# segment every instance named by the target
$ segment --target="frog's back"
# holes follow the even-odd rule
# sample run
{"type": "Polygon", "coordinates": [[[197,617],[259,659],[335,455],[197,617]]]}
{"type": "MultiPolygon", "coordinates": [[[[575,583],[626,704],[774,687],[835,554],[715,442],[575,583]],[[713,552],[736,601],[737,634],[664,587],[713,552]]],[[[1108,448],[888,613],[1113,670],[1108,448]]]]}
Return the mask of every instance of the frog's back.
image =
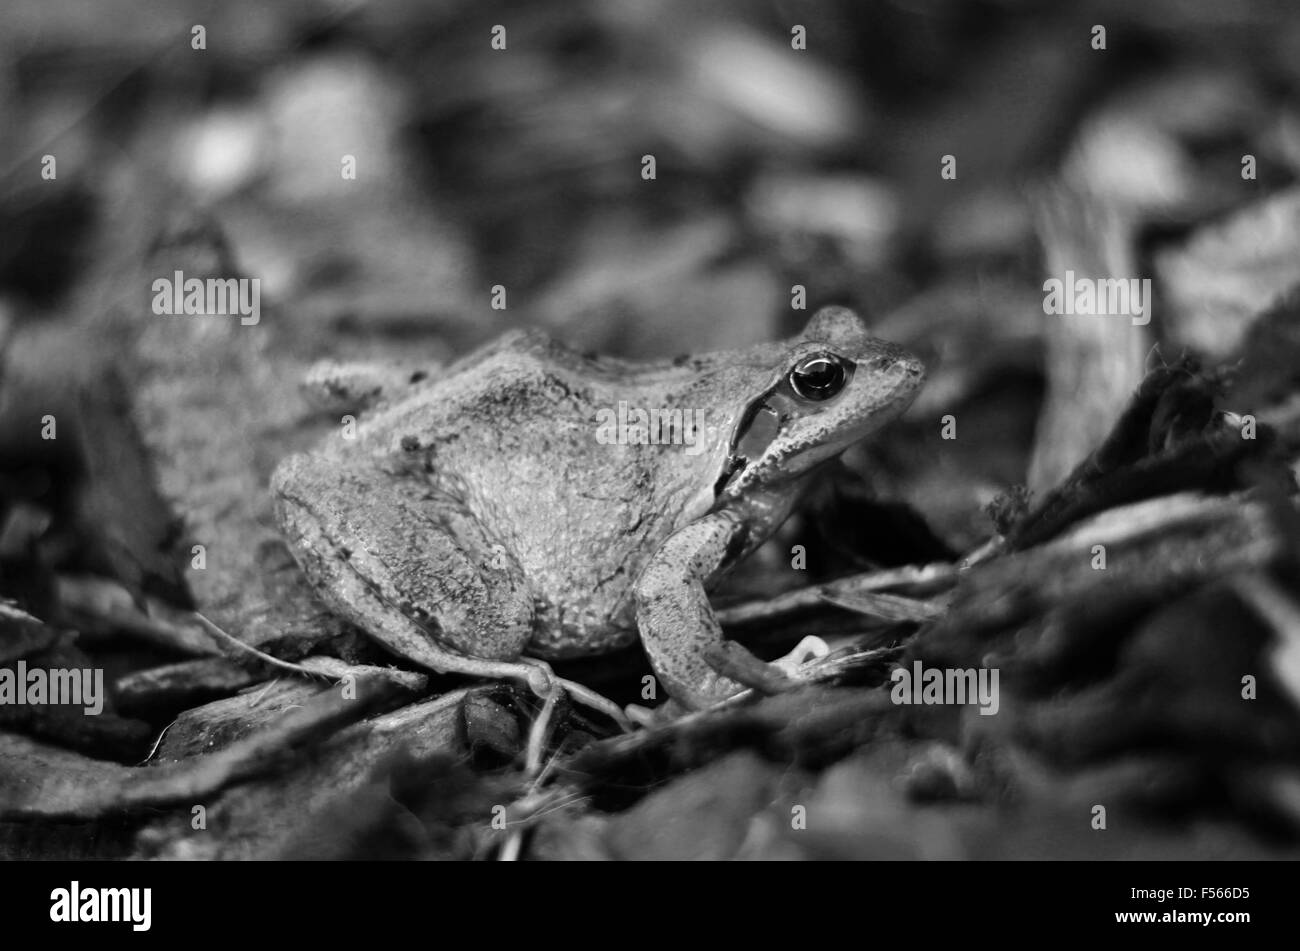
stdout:
{"type": "MultiPolygon", "coordinates": [[[[534,595],[537,613],[532,652],[551,657],[595,653],[636,639],[630,589],[646,559],[679,524],[702,513],[711,494],[707,454],[688,456],[682,446],[629,444],[617,438],[617,429],[601,431],[602,421],[617,419],[620,403],[636,407],[661,399],[655,367],[583,356],[539,332],[515,333],[459,361],[437,388],[453,411],[445,414],[446,431],[419,435],[428,478],[462,501],[492,537],[517,559],[534,595]]],[[[386,438],[399,440],[410,433],[393,432],[386,438]]]]}

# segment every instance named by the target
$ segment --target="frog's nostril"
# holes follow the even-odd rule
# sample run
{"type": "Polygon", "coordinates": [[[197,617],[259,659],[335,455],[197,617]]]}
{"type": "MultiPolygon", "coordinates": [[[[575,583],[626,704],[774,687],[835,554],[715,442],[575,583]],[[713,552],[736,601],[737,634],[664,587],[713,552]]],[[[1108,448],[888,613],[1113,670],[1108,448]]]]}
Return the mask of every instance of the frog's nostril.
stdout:
{"type": "Polygon", "coordinates": [[[900,353],[891,353],[877,356],[872,358],[868,365],[870,369],[877,372],[909,376],[919,375],[923,370],[920,363],[908,355],[900,353]]]}
{"type": "Polygon", "coordinates": [[[888,377],[899,386],[905,387],[910,390],[918,386],[925,375],[925,367],[919,360],[907,355],[900,355],[889,361],[888,377]]]}

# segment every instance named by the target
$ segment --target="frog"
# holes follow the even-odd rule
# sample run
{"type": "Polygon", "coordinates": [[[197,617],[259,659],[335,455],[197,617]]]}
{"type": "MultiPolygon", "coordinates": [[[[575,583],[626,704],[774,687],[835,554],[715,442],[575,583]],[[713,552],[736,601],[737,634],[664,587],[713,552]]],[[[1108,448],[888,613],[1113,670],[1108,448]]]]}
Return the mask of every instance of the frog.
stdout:
{"type": "Polygon", "coordinates": [[[852,445],[902,414],[926,377],[922,363],[900,346],[872,337],[865,322],[849,308],[830,306],[816,311],[796,337],[736,349],[641,361],[581,352],[537,328],[513,330],[442,367],[403,362],[330,362],[309,373],[307,392],[316,404],[355,412],[319,445],[281,460],[270,478],[276,519],[298,564],[325,605],[402,659],[435,672],[524,681],[541,695],[555,687],[551,662],[619,650],[640,641],[657,683],[682,707],[695,711],[726,701],[750,686],[790,682],[790,667],[778,669],[722,635],[708,592],[784,523],[817,472],[852,445]]]}

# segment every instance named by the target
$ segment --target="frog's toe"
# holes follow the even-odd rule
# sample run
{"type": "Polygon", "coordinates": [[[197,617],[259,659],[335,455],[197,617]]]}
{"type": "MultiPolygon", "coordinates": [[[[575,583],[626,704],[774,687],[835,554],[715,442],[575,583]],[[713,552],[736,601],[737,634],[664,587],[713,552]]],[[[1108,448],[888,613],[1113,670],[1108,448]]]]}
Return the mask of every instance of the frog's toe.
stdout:
{"type": "Polygon", "coordinates": [[[549,697],[554,691],[557,685],[557,679],[549,664],[536,658],[526,657],[520,657],[518,662],[522,667],[527,668],[524,679],[531,690],[538,696],[544,698],[549,697]]]}
{"type": "Polygon", "coordinates": [[[807,664],[827,656],[830,652],[830,647],[822,638],[815,636],[806,636],[788,653],[770,663],[790,678],[799,679],[801,675],[801,669],[807,664]]]}
{"type": "Polygon", "coordinates": [[[630,722],[644,729],[649,729],[658,725],[655,708],[651,708],[635,704],[628,704],[623,709],[624,715],[630,722]]]}
{"type": "Polygon", "coordinates": [[[635,704],[627,704],[623,709],[623,716],[628,723],[643,729],[654,729],[667,725],[688,714],[692,711],[685,705],[670,698],[653,708],[635,704]]]}

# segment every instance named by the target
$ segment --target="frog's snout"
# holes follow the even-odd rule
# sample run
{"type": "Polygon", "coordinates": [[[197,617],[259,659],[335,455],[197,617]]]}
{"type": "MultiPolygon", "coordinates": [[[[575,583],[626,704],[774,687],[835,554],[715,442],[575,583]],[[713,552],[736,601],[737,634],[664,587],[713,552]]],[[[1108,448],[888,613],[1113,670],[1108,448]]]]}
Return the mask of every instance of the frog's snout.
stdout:
{"type": "Polygon", "coordinates": [[[894,380],[900,388],[913,389],[918,388],[924,381],[926,374],[926,367],[919,358],[895,345],[887,344],[882,346],[881,351],[866,361],[866,370],[881,377],[894,380]]]}
{"type": "Polygon", "coordinates": [[[926,377],[926,368],[920,359],[909,353],[904,353],[898,363],[899,371],[903,379],[915,386],[921,385],[926,377]]]}

